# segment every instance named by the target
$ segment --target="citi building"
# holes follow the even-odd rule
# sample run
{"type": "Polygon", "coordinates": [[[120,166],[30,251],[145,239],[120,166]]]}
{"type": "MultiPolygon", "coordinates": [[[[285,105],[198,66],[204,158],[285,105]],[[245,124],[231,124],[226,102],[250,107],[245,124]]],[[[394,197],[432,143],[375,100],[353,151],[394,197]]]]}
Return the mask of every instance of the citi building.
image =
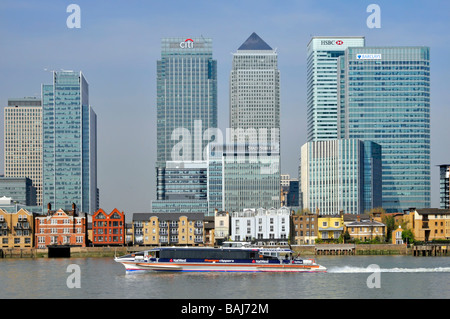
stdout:
{"type": "Polygon", "coordinates": [[[158,200],[164,200],[164,175],[158,170],[164,170],[167,161],[203,161],[203,151],[209,140],[203,140],[203,134],[209,128],[217,128],[217,61],[213,59],[212,50],[212,39],[200,37],[175,37],[173,38],[163,38],[161,42],[161,58],[157,62],[157,196],[158,200]]]}

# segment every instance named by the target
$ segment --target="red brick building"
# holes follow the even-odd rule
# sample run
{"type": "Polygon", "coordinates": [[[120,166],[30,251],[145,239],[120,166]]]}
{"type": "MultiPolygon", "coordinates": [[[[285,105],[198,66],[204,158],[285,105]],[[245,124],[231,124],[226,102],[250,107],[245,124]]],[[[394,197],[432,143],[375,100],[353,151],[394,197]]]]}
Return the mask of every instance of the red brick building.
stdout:
{"type": "Polygon", "coordinates": [[[92,241],[93,245],[125,245],[125,216],[123,212],[121,212],[115,208],[110,214],[105,213],[101,208],[92,216],[92,241]]]}
{"type": "Polygon", "coordinates": [[[65,211],[61,209],[54,211],[49,210],[47,215],[39,216],[35,218],[35,244],[36,248],[46,248],[50,245],[65,245],[82,247],[86,247],[87,239],[87,217],[85,213],[77,213],[75,206],[72,211],[65,211]]]}

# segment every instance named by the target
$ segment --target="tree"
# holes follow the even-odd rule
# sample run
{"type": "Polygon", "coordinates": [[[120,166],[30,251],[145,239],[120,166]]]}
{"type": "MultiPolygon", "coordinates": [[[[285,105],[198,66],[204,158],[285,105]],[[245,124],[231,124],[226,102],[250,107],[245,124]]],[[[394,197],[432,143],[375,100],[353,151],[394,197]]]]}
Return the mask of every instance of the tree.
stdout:
{"type": "Polygon", "coordinates": [[[393,216],[392,215],[382,214],[382,221],[386,226],[386,238],[385,236],[386,241],[390,241],[391,240],[392,232],[395,228],[395,220],[393,216]]]}
{"type": "Polygon", "coordinates": [[[416,241],[414,239],[414,235],[413,233],[410,229],[405,229],[407,230],[403,230],[402,235],[403,242],[407,243],[408,244],[412,244],[416,241]]]}

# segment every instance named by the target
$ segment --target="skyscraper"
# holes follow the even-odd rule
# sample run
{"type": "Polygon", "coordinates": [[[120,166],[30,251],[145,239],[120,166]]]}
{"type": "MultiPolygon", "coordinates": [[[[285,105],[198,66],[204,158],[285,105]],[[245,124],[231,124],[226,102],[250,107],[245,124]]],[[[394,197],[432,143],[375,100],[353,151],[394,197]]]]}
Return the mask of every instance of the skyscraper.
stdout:
{"type": "Polygon", "coordinates": [[[201,37],[197,38],[162,38],[161,59],[157,61],[157,167],[164,167],[166,161],[188,160],[202,160],[203,151],[208,141],[203,141],[203,133],[209,128],[217,128],[217,61],[212,58],[212,39],[201,37]],[[181,138],[185,138],[184,148],[174,155],[174,151],[181,138]],[[183,133],[190,134],[182,136],[183,133]]]}
{"type": "Polygon", "coordinates": [[[344,138],[368,140],[380,144],[382,148],[382,172],[383,208],[390,212],[402,211],[411,207],[426,208],[430,206],[430,53],[428,47],[349,47],[338,62],[339,85],[338,96],[338,137],[344,138]]]}
{"type": "Polygon", "coordinates": [[[252,33],[248,39],[243,43],[233,55],[232,68],[230,76],[230,123],[231,133],[228,137],[230,142],[244,144],[267,144],[275,147],[279,147],[280,113],[280,72],[278,69],[277,56],[277,52],[273,49],[255,33],[252,33]]]}
{"type": "Polygon", "coordinates": [[[208,202],[209,204],[208,213],[213,216],[215,210],[222,210],[230,212],[237,211],[241,211],[248,208],[275,208],[280,207],[280,171],[279,169],[280,157],[278,152],[262,154],[252,145],[246,145],[242,146],[237,144],[220,145],[212,143],[209,145],[208,160],[208,202]]]}
{"type": "Polygon", "coordinates": [[[380,207],[382,198],[381,185],[382,170],[381,163],[381,147],[376,143],[354,139],[336,139],[332,140],[308,142],[301,147],[301,192],[303,196],[303,205],[313,213],[318,210],[320,214],[331,215],[338,213],[342,210],[348,214],[361,214],[373,208],[380,207]]]}
{"type": "Polygon", "coordinates": [[[88,84],[81,72],[65,71],[53,72],[53,84],[42,84],[43,116],[43,206],[51,204],[53,210],[62,209],[71,211],[73,202],[79,210],[86,213],[94,213],[98,208],[97,167],[97,156],[96,115],[89,103],[89,89],[88,84]]]}
{"type": "Polygon", "coordinates": [[[29,97],[27,98],[13,98],[8,100],[8,106],[4,108],[4,167],[5,177],[25,177],[29,178],[36,189],[36,197],[37,205],[42,205],[42,107],[40,98],[29,97]]]}
{"type": "Polygon", "coordinates": [[[335,139],[337,138],[337,101],[336,97],[337,93],[337,60],[339,56],[343,55],[347,47],[361,47],[365,45],[365,37],[313,37],[310,41],[307,48],[307,141],[313,141],[335,139]]]}
{"type": "Polygon", "coordinates": [[[240,211],[247,208],[271,208],[280,206],[280,152],[279,148],[280,134],[280,74],[277,61],[277,52],[256,34],[252,33],[233,55],[232,68],[230,75],[230,129],[227,133],[227,143],[222,145],[211,145],[208,161],[208,187],[209,209],[210,214],[214,209],[229,211],[240,211]]]}
{"type": "Polygon", "coordinates": [[[164,174],[158,170],[164,170],[167,161],[203,161],[203,151],[210,139],[204,137],[204,132],[211,128],[217,130],[217,61],[212,58],[212,39],[200,37],[194,38],[176,37],[174,38],[163,38],[161,44],[161,59],[157,61],[157,163],[157,200],[164,200],[164,191],[158,185],[164,185],[158,178],[164,174]]]}

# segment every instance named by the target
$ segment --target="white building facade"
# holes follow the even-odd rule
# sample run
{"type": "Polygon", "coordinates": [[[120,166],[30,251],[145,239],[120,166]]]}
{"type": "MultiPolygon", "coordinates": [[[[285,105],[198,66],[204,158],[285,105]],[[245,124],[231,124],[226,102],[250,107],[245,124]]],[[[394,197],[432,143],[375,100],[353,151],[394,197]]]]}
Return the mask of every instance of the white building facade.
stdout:
{"type": "Polygon", "coordinates": [[[262,208],[256,209],[246,209],[240,212],[233,212],[231,216],[231,239],[234,241],[253,241],[259,244],[264,243],[269,245],[273,245],[281,243],[286,243],[287,245],[290,229],[290,210],[286,207],[266,209],[262,208]]]}

